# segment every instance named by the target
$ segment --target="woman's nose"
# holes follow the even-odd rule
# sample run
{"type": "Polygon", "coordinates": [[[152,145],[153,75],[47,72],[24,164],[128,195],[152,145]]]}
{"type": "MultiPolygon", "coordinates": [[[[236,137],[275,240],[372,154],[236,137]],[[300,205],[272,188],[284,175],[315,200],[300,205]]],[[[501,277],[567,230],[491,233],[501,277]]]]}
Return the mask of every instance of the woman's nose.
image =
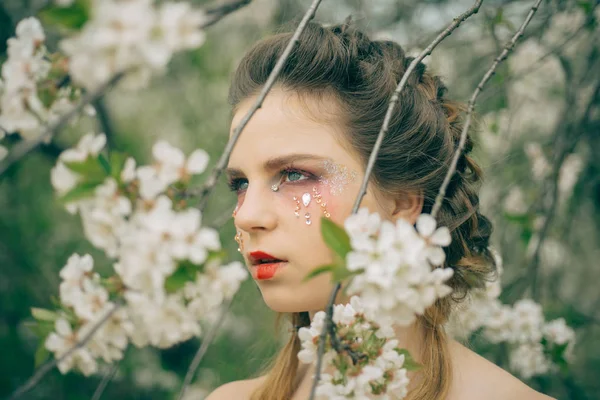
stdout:
{"type": "Polygon", "coordinates": [[[277,220],[272,199],[274,193],[266,186],[262,188],[258,186],[249,186],[247,190],[243,201],[236,213],[234,221],[237,227],[249,233],[259,231],[268,231],[275,228],[277,220]]]}

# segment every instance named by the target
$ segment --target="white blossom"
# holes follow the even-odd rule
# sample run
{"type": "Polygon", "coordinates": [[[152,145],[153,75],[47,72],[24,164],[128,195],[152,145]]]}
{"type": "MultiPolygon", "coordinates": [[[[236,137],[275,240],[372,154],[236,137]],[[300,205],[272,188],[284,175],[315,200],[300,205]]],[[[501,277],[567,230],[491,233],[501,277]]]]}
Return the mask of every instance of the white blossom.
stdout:
{"type": "Polygon", "coordinates": [[[18,132],[26,139],[34,139],[39,135],[42,124],[48,119],[49,113],[38,97],[37,84],[47,77],[50,70],[50,62],[45,59],[46,51],[43,43],[45,36],[39,21],[33,17],[29,17],[20,21],[16,28],[16,37],[7,40],[7,52],[8,58],[2,66],[1,75],[3,81],[0,99],[0,126],[10,132],[18,132]]]}
{"type": "Polygon", "coordinates": [[[139,88],[146,85],[153,74],[163,72],[173,54],[178,51],[196,48],[203,44],[205,37],[204,32],[200,29],[206,20],[203,12],[192,9],[188,3],[167,3],[156,5],[151,0],[131,0],[127,1],[109,0],[94,0],[92,4],[91,17],[78,35],[63,40],[60,45],[64,52],[70,56],[70,74],[79,85],[91,89],[107,81],[118,72],[128,71],[123,85],[132,88],[139,88]]]}
{"type": "Polygon", "coordinates": [[[92,257],[88,254],[81,256],[77,254],[73,254],[69,258],[66,265],[61,270],[59,274],[62,279],[59,289],[61,302],[66,305],[71,306],[78,302],[81,296],[84,282],[91,279],[96,279],[96,275],[93,271],[94,262],[92,257]]]}
{"type": "Polygon", "coordinates": [[[510,214],[520,215],[527,213],[527,205],[525,201],[525,197],[522,189],[518,186],[513,186],[504,200],[504,210],[510,214]]]}
{"type": "MultiPolygon", "coordinates": [[[[77,332],[73,332],[71,325],[65,318],[60,318],[56,320],[55,327],[56,332],[50,333],[45,342],[45,347],[49,350],[53,352],[56,358],[60,358],[78,343],[84,335],[82,335],[77,332]]],[[[97,363],[88,348],[84,347],[76,350],[68,357],[64,360],[58,363],[58,368],[63,374],[74,368],[81,370],[84,375],[88,376],[97,372],[97,363]]]]}
{"type": "Polygon", "coordinates": [[[584,166],[583,158],[577,154],[569,154],[563,162],[559,170],[558,187],[559,192],[562,202],[570,196],[584,166]]]}
{"type": "MultiPolygon", "coordinates": [[[[406,396],[409,381],[404,366],[405,356],[397,351],[398,341],[393,338],[394,332],[391,326],[381,326],[374,328],[370,320],[363,320],[368,313],[357,295],[350,298],[350,304],[335,304],[332,319],[338,332],[348,329],[352,329],[352,340],[360,345],[369,345],[376,342],[363,340],[367,338],[375,332],[376,337],[380,339],[377,355],[374,359],[369,359],[366,365],[349,367],[355,369],[350,373],[343,375],[337,367],[348,361],[338,357],[333,349],[327,349],[323,358],[323,362],[327,373],[322,374],[322,378],[317,388],[317,398],[350,399],[385,399],[394,398],[400,399],[406,396]],[[380,394],[375,394],[372,387],[387,385],[387,389],[380,394]]],[[[325,312],[321,311],[315,314],[309,327],[303,327],[299,329],[298,336],[301,342],[301,349],[298,354],[299,360],[304,363],[316,363],[318,347],[318,338],[324,327],[325,312]]]]}
{"type": "Polygon", "coordinates": [[[509,355],[509,363],[511,370],[517,373],[525,379],[528,379],[535,375],[546,374],[550,369],[551,365],[544,355],[542,345],[538,343],[524,343],[515,348],[509,355]]]}
{"type": "Polygon", "coordinates": [[[207,317],[212,313],[217,310],[224,300],[232,297],[238,290],[241,284],[248,276],[247,272],[240,262],[233,262],[227,265],[222,266],[217,263],[207,263],[202,272],[197,274],[195,281],[187,282],[183,290],[185,298],[189,301],[188,306],[188,310],[198,319],[207,317]]]}
{"type": "Polygon", "coordinates": [[[139,347],[149,344],[161,348],[168,348],[175,344],[189,339],[192,337],[200,335],[201,332],[199,323],[187,309],[181,296],[175,294],[167,297],[162,302],[157,302],[150,298],[135,292],[129,291],[125,296],[127,300],[132,321],[136,325],[136,329],[132,338],[132,342],[139,347]]]}
{"type": "Polygon", "coordinates": [[[542,335],[541,331],[544,320],[542,309],[540,305],[531,299],[521,299],[514,304],[512,313],[511,328],[513,335],[511,339],[512,341],[521,343],[531,341],[537,342],[541,339],[542,335]]]}
{"type": "Polygon", "coordinates": [[[421,314],[439,298],[448,295],[452,290],[445,284],[453,274],[452,268],[432,268],[443,265],[445,254],[441,247],[450,244],[450,234],[446,227],[437,229],[435,221],[428,215],[422,215],[417,222],[417,230],[405,220],[399,219],[395,224],[389,221],[382,221],[376,213],[369,215],[368,210],[362,208],[358,213],[349,217],[344,224],[351,240],[352,250],[346,256],[348,270],[357,272],[363,270],[358,275],[354,276],[348,287],[348,294],[359,294],[367,311],[377,314],[378,318],[388,318],[398,323],[407,325],[413,322],[417,315],[421,314]]]}

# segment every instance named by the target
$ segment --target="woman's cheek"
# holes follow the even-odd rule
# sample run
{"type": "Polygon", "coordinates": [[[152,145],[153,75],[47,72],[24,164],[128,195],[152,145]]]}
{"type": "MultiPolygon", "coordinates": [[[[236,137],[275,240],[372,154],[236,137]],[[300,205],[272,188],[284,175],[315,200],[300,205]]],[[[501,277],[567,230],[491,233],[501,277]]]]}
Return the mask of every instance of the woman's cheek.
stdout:
{"type": "Polygon", "coordinates": [[[292,185],[288,185],[279,193],[283,206],[290,208],[290,215],[300,220],[303,224],[312,225],[322,217],[333,218],[332,210],[336,209],[334,196],[330,195],[327,185],[321,182],[309,181],[305,183],[299,183],[292,185]]]}

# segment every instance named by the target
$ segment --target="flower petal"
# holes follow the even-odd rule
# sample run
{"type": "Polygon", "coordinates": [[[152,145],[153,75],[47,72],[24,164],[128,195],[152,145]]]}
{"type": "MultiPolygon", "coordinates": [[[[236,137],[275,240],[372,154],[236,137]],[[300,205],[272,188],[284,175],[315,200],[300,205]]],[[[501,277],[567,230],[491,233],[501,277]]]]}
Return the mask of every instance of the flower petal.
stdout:
{"type": "Polygon", "coordinates": [[[424,237],[429,237],[434,233],[436,226],[436,221],[431,215],[427,214],[421,214],[418,218],[416,224],[417,229],[420,235],[424,237]]]}

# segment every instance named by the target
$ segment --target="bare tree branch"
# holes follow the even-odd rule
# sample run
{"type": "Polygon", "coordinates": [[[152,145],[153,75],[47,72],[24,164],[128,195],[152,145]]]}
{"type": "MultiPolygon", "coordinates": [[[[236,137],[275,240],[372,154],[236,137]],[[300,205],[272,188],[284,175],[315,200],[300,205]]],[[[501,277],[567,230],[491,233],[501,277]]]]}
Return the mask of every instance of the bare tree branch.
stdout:
{"type": "Polygon", "coordinates": [[[337,283],[331,293],[326,309],[326,314],[325,323],[322,329],[322,331],[319,337],[319,342],[317,362],[315,375],[311,389],[309,400],[313,400],[315,398],[317,386],[320,379],[321,370],[322,366],[322,361],[324,353],[326,340],[330,329],[330,326],[334,324],[332,319],[333,315],[333,306],[338,293],[341,287],[341,283],[337,283]]]}
{"type": "Polygon", "coordinates": [[[124,77],[125,73],[121,72],[115,75],[108,81],[92,92],[87,93],[76,106],[62,116],[55,122],[50,124],[36,139],[24,141],[14,146],[6,158],[0,164],[0,176],[11,166],[43,143],[49,140],[67,124],[69,120],[81,112],[84,106],[99,98],[105,94],[105,92],[118,83],[124,77]]]}
{"type": "Polygon", "coordinates": [[[253,0],[237,0],[229,3],[218,6],[213,7],[205,10],[207,16],[211,18],[204,24],[202,28],[207,27],[212,25],[227,15],[249,4],[253,0]]]}
{"type": "Polygon", "coordinates": [[[468,131],[471,121],[475,103],[479,94],[483,89],[483,87],[493,75],[497,67],[502,61],[506,59],[509,53],[514,47],[518,39],[522,36],[525,29],[533,17],[539,6],[542,0],[537,0],[530,10],[525,20],[516,33],[505,47],[501,54],[495,59],[491,66],[482,79],[473,93],[469,101],[466,120],[461,133],[460,141],[443,182],[437,195],[432,210],[431,215],[435,218],[441,207],[446,193],[447,188],[452,177],[456,171],[456,167],[459,159],[462,154],[466,141],[468,131]]]}
{"type": "Polygon", "coordinates": [[[95,323],[87,334],[64,354],[61,357],[53,359],[49,361],[36,370],[33,376],[30,377],[27,382],[14,391],[8,400],[15,400],[19,398],[34,387],[52,368],[72,355],[77,350],[81,348],[87,344],[102,325],[109,320],[112,316],[121,306],[121,304],[115,303],[112,309],[108,312],[99,320],[95,323]]]}
{"type": "Polygon", "coordinates": [[[300,36],[305,29],[308,23],[314,16],[321,0],[313,0],[313,2],[305,14],[287,46],[275,65],[254,104],[236,127],[221,156],[204,185],[197,191],[192,191],[188,192],[188,197],[193,196],[200,196],[200,200],[197,207],[202,210],[205,206],[209,195],[214,188],[219,177],[226,165],[233,149],[243,130],[251,118],[261,106],[268,93],[275,83],[278,76],[298,41],[300,36]]]}
{"type": "Polygon", "coordinates": [[[92,400],[100,400],[101,397],[104,391],[108,384],[113,378],[116,374],[118,370],[119,364],[120,363],[116,362],[115,363],[110,369],[104,376],[102,380],[96,389],[93,395],[92,400]]]}
{"type": "Polygon", "coordinates": [[[115,131],[112,120],[108,109],[103,99],[104,98],[98,98],[92,102],[92,104],[96,112],[96,117],[102,132],[104,133],[107,139],[107,145],[110,150],[114,145],[114,141],[115,131]]]}
{"type": "Polygon", "coordinates": [[[216,321],[215,321],[207,335],[202,339],[202,343],[199,349],[195,355],[188,369],[180,392],[177,400],[183,400],[187,388],[191,383],[196,371],[208,348],[216,336],[218,330],[223,322],[228,311],[233,301],[233,297],[223,303],[221,313],[216,321]]]}
{"type": "Polygon", "coordinates": [[[410,75],[420,62],[431,53],[436,46],[447,37],[456,29],[468,18],[472,15],[478,12],[483,0],[477,0],[473,6],[464,13],[454,19],[452,23],[433,40],[411,63],[405,72],[396,89],[392,97],[387,110],[382,127],[379,133],[372,152],[369,159],[362,184],[357,198],[354,204],[353,213],[356,213],[365,194],[367,189],[369,178],[371,174],[378,154],[384,138],[387,133],[394,109],[399,100],[399,96],[406,84],[410,75]]]}

